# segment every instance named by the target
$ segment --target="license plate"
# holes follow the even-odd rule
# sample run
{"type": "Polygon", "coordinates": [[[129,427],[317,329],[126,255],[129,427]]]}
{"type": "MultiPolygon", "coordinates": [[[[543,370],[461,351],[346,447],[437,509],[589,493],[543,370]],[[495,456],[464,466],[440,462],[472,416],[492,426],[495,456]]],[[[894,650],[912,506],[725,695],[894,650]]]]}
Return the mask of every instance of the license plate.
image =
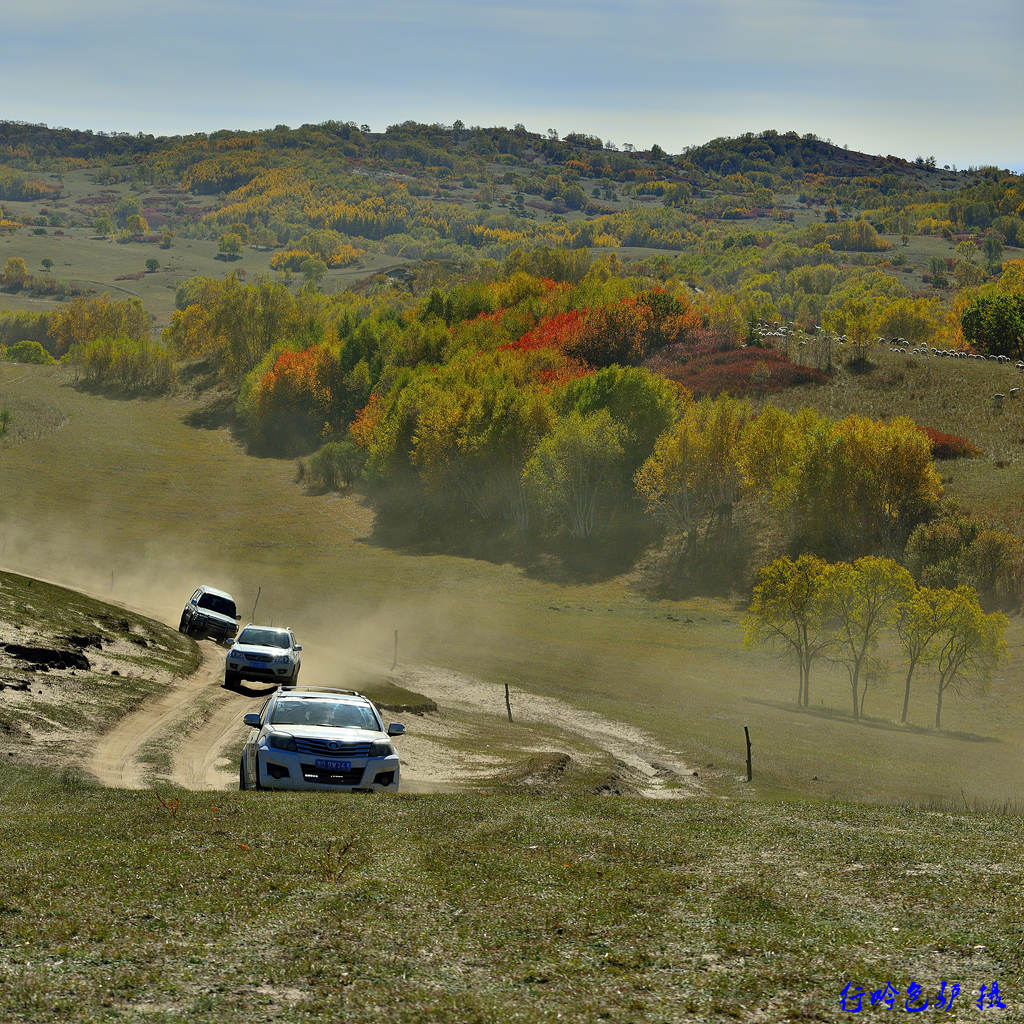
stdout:
{"type": "Polygon", "coordinates": [[[345,760],[323,759],[319,758],[315,760],[315,766],[317,770],[325,771],[344,772],[351,770],[351,761],[345,760]]]}

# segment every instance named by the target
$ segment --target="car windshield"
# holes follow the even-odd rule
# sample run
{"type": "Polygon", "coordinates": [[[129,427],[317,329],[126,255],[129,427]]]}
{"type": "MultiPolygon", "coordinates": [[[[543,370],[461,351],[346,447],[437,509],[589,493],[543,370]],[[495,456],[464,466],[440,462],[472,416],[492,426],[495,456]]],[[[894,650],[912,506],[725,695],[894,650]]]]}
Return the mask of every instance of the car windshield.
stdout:
{"type": "Polygon", "coordinates": [[[287,697],[277,700],[270,722],[276,725],[304,725],[337,728],[353,728],[380,731],[380,725],[369,705],[337,701],[321,698],[287,697]]]}
{"type": "Polygon", "coordinates": [[[232,618],[236,616],[236,608],[234,602],[224,597],[209,593],[204,593],[200,598],[198,602],[198,607],[207,610],[232,618]]]}
{"type": "Polygon", "coordinates": [[[237,643],[242,644],[288,649],[291,645],[289,633],[285,630],[257,627],[246,627],[238,637],[237,643]]]}

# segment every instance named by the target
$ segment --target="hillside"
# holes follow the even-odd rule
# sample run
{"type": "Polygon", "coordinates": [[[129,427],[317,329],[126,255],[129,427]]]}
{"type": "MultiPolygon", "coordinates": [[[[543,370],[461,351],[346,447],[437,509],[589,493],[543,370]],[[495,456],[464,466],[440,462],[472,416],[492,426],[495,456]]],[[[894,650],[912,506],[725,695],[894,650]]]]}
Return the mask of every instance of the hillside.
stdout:
{"type": "Polygon", "coordinates": [[[313,494],[294,481],[294,462],[248,457],[225,429],[203,430],[187,425],[195,405],[183,397],[127,402],[76,390],[61,368],[0,366],[0,394],[60,410],[65,428],[12,444],[0,439],[6,494],[0,525],[7,567],[26,573],[56,573],[68,584],[98,590],[170,621],[196,582],[216,579],[246,606],[262,586],[261,614],[295,626],[307,647],[309,676],[344,685],[370,664],[384,669],[392,663],[394,629],[400,630],[400,667],[434,665],[474,677],[493,689],[493,710],[503,712],[502,684],[511,683],[519,705],[536,692],[641,728],[700,772],[701,780],[724,794],[743,793],[743,725],[750,725],[755,747],[755,792],[765,795],[781,792],[926,803],[963,797],[989,805],[1018,797],[1023,733],[1016,664],[1024,635],[1015,617],[1009,635],[1013,657],[996,671],[988,694],[972,690],[949,704],[942,733],[933,732],[934,702],[931,680],[915,692],[909,727],[897,727],[901,683],[896,651],[889,651],[895,670],[870,693],[863,723],[849,720],[846,674],[823,663],[817,670],[813,708],[796,708],[793,664],[765,650],[743,648],[745,602],[703,597],[674,600],[645,598],[632,573],[579,584],[499,561],[395,548],[375,538],[373,512],[359,495],[313,494]],[[68,532],[68,522],[89,521],[88,533],[68,532]]]}
{"type": "Polygon", "coordinates": [[[119,718],[171,688],[176,677],[188,675],[198,667],[199,654],[194,643],[168,627],[118,607],[30,578],[0,571],[0,755],[9,764],[82,768],[82,749],[119,718]]]}
{"type": "Polygon", "coordinates": [[[842,1020],[841,994],[860,990],[869,1014],[871,993],[894,987],[896,1012],[954,998],[942,1020],[1013,1019],[1024,1010],[1020,999],[1021,839],[1015,818],[873,807],[835,802],[646,801],[569,795],[502,796],[475,794],[347,799],[315,794],[159,794],[101,790],[43,773],[28,775],[0,766],[2,856],[0,1010],[7,1021],[30,1024],[70,1017],[85,1024],[113,1020],[182,1020],[223,1024],[253,1020],[321,1021],[344,1016],[370,1021],[676,1021],[683,1022],[842,1020]],[[994,982],[999,1009],[987,1008],[994,982]]]}
{"type": "Polygon", "coordinates": [[[904,254],[911,265],[948,220],[954,232],[986,230],[1008,212],[1010,223],[997,225],[1008,245],[1024,244],[1014,205],[1003,211],[993,186],[1007,177],[995,170],[960,172],[895,157],[853,153],[811,136],[771,132],[712,142],[675,156],[661,150],[620,152],[583,133],[547,138],[517,129],[401,124],[375,134],[338,122],[261,132],[224,132],[180,138],[105,135],[6,122],[0,125],[0,257],[23,257],[32,280],[9,291],[9,308],[44,311],[77,292],[111,291],[141,298],[161,328],[167,324],[178,284],[192,275],[243,271],[250,277],[277,269],[298,278],[308,257],[321,261],[311,271],[326,290],[361,285],[382,274],[392,285],[421,287],[440,271],[421,269],[421,262],[449,264],[460,270],[480,259],[502,259],[515,248],[557,244],[616,251],[629,261],[657,260],[702,288],[730,283],[737,269],[711,256],[724,240],[756,233],[760,245],[796,241],[808,225],[866,214],[880,231],[899,234],[909,220],[913,242],[904,254]],[[697,262],[685,254],[699,245],[703,251],[697,262]]]}

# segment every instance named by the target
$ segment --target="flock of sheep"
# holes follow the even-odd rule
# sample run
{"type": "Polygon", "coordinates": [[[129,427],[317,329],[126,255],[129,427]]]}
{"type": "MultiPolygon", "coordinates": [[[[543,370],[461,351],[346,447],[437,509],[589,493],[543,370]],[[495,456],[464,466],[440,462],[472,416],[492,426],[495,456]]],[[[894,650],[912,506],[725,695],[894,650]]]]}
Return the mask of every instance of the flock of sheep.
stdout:
{"type": "MultiPolygon", "coordinates": [[[[923,343],[915,347],[910,347],[910,343],[904,339],[900,338],[889,339],[879,338],[879,343],[889,343],[891,352],[921,356],[930,356],[993,361],[1002,364],[1011,362],[1010,357],[1003,355],[986,355],[958,350],[950,350],[938,349],[923,343]]],[[[1018,360],[1015,364],[1015,368],[1019,371],[1024,371],[1024,361],[1018,360]]]]}
{"type": "MultiPolygon", "coordinates": [[[[878,337],[876,344],[880,346],[888,345],[892,353],[914,356],[989,361],[1002,365],[1012,363],[1018,372],[1024,372],[1024,360],[1014,361],[1006,355],[986,355],[954,349],[940,349],[923,342],[915,345],[901,337],[878,337]]],[[[787,345],[795,340],[797,349],[804,349],[808,344],[807,340],[797,340],[799,334],[804,333],[796,328],[795,323],[775,325],[761,322],[755,332],[760,339],[778,339],[787,345]]],[[[830,349],[830,342],[843,347],[848,339],[846,335],[830,335],[819,325],[809,332],[815,342],[826,341],[826,349],[830,349]]],[[[997,393],[993,395],[993,402],[997,408],[1001,408],[1007,394],[997,393]]],[[[1022,389],[1014,386],[1008,390],[1009,397],[1016,398],[1022,389]]],[[[829,363],[831,356],[825,356],[829,363]]]]}

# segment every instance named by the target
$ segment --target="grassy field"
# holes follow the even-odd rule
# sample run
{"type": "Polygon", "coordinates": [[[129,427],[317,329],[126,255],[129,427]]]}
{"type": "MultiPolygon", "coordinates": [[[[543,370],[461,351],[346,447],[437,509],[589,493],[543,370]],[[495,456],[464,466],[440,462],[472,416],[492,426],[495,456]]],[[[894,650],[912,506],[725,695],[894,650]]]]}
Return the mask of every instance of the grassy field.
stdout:
{"type": "Polygon", "coordinates": [[[172,629],[144,617],[60,587],[0,571],[0,752],[20,764],[77,762],[85,738],[109,728],[114,721],[165,688],[172,676],[191,674],[200,662],[196,644],[172,629]],[[55,657],[35,664],[21,652],[6,649],[11,644],[18,648],[33,648],[43,660],[51,653],[77,656],[87,664],[58,664],[55,657]]]}
{"type": "Polygon", "coordinates": [[[871,356],[877,367],[867,375],[852,374],[840,366],[827,385],[794,388],[772,396],[771,403],[793,411],[806,405],[835,418],[853,414],[884,418],[909,415],[917,424],[967,438],[984,452],[981,458],[950,460],[936,463],[947,492],[966,509],[984,515],[1020,536],[1024,534],[1024,398],[1009,395],[1010,389],[1024,386],[1024,375],[1011,364],[890,353],[888,347],[878,347],[871,356]],[[1009,396],[1000,407],[992,398],[997,392],[1009,396]]]}
{"type": "MultiPolygon", "coordinates": [[[[155,243],[133,242],[122,243],[97,236],[91,226],[96,209],[110,209],[110,205],[94,208],[89,202],[102,194],[116,202],[122,198],[136,198],[145,207],[179,200],[201,212],[218,206],[214,199],[175,190],[139,189],[123,183],[106,184],[95,181],[95,171],[82,169],[61,175],[38,175],[41,180],[62,188],[61,200],[5,201],[1,204],[9,217],[31,225],[43,209],[66,216],[69,226],[43,228],[44,234],[34,234],[37,229],[27,225],[13,232],[0,232],[0,265],[13,255],[23,257],[31,274],[46,277],[40,262],[47,257],[55,263],[48,275],[98,293],[109,291],[115,298],[138,297],[153,316],[155,330],[168,326],[178,284],[196,274],[219,278],[239,270],[250,278],[260,275],[276,276],[269,266],[271,253],[245,246],[241,258],[227,262],[218,258],[217,240],[176,236],[167,250],[155,243]],[[146,260],[156,258],[161,266],[155,273],[146,273],[146,260]]],[[[329,271],[320,285],[323,290],[332,292],[348,286],[376,272],[409,262],[402,257],[370,252],[357,265],[329,271]]],[[[4,294],[0,303],[4,309],[25,309],[35,312],[51,312],[62,304],[48,298],[31,296],[26,293],[4,294]]]]}
{"type": "Polygon", "coordinates": [[[180,794],[102,790],[59,776],[0,769],[4,813],[0,818],[0,1017],[14,1024],[53,1021],[334,1022],[338,1020],[472,1022],[516,1021],[831,1022],[848,1018],[839,1005],[845,985],[864,990],[865,1020],[889,1019],[893,1011],[869,1004],[871,992],[894,986],[900,1017],[911,984],[933,1005],[943,981],[961,987],[950,1012],[929,1011],[922,1020],[1021,1020],[1023,848],[1017,819],[823,803],[697,799],[671,803],[558,794],[522,796],[474,794],[355,799],[262,793],[180,794]],[[1005,1010],[978,1012],[979,987],[995,981],[1005,1010]]]}
{"type": "MultiPolygon", "coordinates": [[[[994,804],[1018,797],[1024,774],[1024,714],[1017,682],[1024,631],[1016,618],[1010,628],[1011,661],[998,672],[988,695],[974,694],[945,705],[943,734],[928,730],[934,714],[930,684],[923,681],[911,703],[911,728],[898,728],[899,672],[868,696],[865,722],[847,720],[848,687],[843,677],[823,666],[812,681],[812,707],[797,710],[795,669],[767,652],[743,650],[741,604],[715,600],[653,601],[641,596],[627,576],[575,587],[556,583],[512,565],[449,556],[402,553],[374,542],[371,514],[356,497],[306,495],[294,482],[293,463],[246,457],[227,433],[187,427],[190,403],[176,398],[129,402],[95,397],[70,388],[62,369],[0,366],[0,403],[9,395],[59,408],[65,426],[33,439],[0,441],[0,563],[106,595],[175,624],[186,594],[201,581],[222,585],[237,596],[244,619],[261,589],[257,617],[292,625],[304,644],[304,680],[343,685],[366,665],[391,666],[394,629],[400,630],[400,664],[429,663],[454,669],[493,684],[497,705],[507,681],[521,701],[531,692],[551,695],[644,728],[692,764],[707,784],[723,794],[743,792],[743,725],[753,733],[756,795],[798,793],[834,797],[927,803],[951,799],[994,804]]],[[[977,460],[956,473],[995,473],[990,460],[977,460]]],[[[929,371],[984,372],[990,368],[947,364],[929,371]]],[[[943,430],[956,422],[922,420],[943,430]]],[[[978,396],[991,386],[984,376],[978,396]]]]}

